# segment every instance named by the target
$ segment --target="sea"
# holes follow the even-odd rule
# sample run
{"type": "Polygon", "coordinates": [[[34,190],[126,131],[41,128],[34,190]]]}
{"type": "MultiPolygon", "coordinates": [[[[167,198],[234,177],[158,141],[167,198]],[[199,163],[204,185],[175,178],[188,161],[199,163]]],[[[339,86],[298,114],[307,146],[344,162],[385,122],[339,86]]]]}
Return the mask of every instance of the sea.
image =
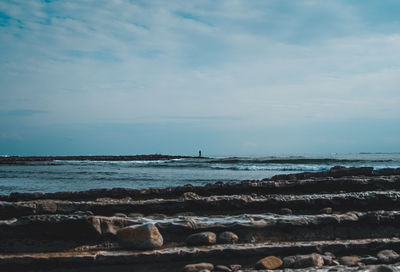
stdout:
{"type": "Polygon", "coordinates": [[[0,165],[0,194],[9,194],[13,192],[40,192],[79,191],[100,188],[134,188],[138,189],[154,187],[161,188],[172,186],[181,186],[189,184],[196,185],[203,185],[218,182],[239,182],[243,180],[259,180],[271,177],[278,174],[287,174],[307,171],[311,172],[327,170],[336,165],[351,167],[372,167],[376,169],[400,167],[400,153],[360,153],[356,154],[281,155],[267,156],[213,156],[201,159],[195,158],[149,161],[83,161],[74,160],[64,161],[58,160],[43,162],[31,162],[21,165],[0,165]]]}

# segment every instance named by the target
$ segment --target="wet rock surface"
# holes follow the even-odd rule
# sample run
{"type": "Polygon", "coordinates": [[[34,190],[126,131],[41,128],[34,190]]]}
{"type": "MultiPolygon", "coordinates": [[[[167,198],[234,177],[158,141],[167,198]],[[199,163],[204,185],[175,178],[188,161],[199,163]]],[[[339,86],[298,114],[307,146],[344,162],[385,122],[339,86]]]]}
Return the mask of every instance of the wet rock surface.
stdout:
{"type": "Polygon", "coordinates": [[[0,196],[0,271],[7,271],[179,271],[254,271],[258,270],[313,271],[397,271],[400,266],[400,191],[400,169],[383,169],[335,167],[328,171],[275,176],[270,179],[225,184],[221,182],[204,186],[184,186],[171,188],[138,190],[120,188],[108,190],[104,189],[76,192],[13,194],[0,196]]]}

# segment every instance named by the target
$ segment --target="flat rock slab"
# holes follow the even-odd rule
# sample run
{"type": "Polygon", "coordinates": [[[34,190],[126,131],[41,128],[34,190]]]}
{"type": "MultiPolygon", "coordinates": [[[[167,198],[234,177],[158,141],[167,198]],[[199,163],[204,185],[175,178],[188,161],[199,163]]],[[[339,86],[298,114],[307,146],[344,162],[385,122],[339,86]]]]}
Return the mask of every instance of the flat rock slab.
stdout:
{"type": "Polygon", "coordinates": [[[320,251],[327,251],[335,253],[340,252],[372,252],[384,248],[400,248],[400,239],[395,238],[391,239],[376,239],[333,241],[303,242],[268,244],[247,244],[225,245],[217,245],[198,247],[178,247],[147,251],[104,251],[82,252],[42,253],[18,254],[0,254],[0,268],[25,266],[34,267],[49,266],[56,263],[60,265],[77,265],[81,266],[90,265],[111,265],[142,264],[178,262],[182,262],[193,263],[209,259],[217,259],[226,260],[227,254],[231,259],[240,258],[247,258],[253,260],[253,264],[262,257],[271,254],[278,256],[286,256],[300,253],[304,254],[308,254],[320,251]]]}
{"type": "Polygon", "coordinates": [[[173,215],[182,212],[192,212],[206,214],[213,214],[223,211],[227,213],[230,212],[240,213],[259,211],[271,212],[280,210],[284,207],[294,210],[308,211],[312,213],[318,212],[325,207],[330,207],[335,210],[339,211],[358,210],[369,210],[390,209],[400,205],[400,192],[394,191],[368,191],[364,192],[340,193],[331,194],[275,195],[223,195],[203,197],[196,199],[186,199],[182,198],[170,199],[159,199],[157,198],[145,200],[119,199],[100,199],[97,201],[76,201],[54,200],[26,201],[12,202],[0,201],[0,219],[7,219],[20,216],[40,214],[69,214],[81,211],[90,211],[96,215],[113,215],[117,213],[127,213],[160,214],[173,215]]]}

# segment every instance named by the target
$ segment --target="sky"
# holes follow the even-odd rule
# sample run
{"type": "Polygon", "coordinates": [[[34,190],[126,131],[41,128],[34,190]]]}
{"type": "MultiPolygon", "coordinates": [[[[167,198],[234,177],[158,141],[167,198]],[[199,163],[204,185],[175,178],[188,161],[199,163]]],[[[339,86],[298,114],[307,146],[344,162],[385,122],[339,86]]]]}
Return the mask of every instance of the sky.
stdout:
{"type": "Polygon", "coordinates": [[[83,1],[47,0],[0,0],[0,155],[31,155],[164,154],[196,155],[200,148],[204,155],[251,155],[321,153],[400,152],[400,1],[396,0],[297,0],[236,0],[172,1],[87,0],[83,1]]]}

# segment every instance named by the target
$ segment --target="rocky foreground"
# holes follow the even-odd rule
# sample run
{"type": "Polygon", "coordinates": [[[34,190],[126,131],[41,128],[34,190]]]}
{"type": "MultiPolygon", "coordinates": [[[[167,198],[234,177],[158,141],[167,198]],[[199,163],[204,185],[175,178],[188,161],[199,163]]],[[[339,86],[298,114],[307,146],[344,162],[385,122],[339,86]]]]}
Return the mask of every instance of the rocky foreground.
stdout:
{"type": "Polygon", "coordinates": [[[370,168],[352,168],[334,167],[330,171],[282,175],[259,181],[243,181],[239,183],[219,183],[202,186],[188,186],[160,189],[154,188],[145,190],[123,189],[99,189],[81,192],[40,193],[28,194],[16,193],[0,196],[0,271],[204,271],[262,271],[275,269],[289,271],[399,271],[400,264],[400,168],[377,170],[370,168]]]}

